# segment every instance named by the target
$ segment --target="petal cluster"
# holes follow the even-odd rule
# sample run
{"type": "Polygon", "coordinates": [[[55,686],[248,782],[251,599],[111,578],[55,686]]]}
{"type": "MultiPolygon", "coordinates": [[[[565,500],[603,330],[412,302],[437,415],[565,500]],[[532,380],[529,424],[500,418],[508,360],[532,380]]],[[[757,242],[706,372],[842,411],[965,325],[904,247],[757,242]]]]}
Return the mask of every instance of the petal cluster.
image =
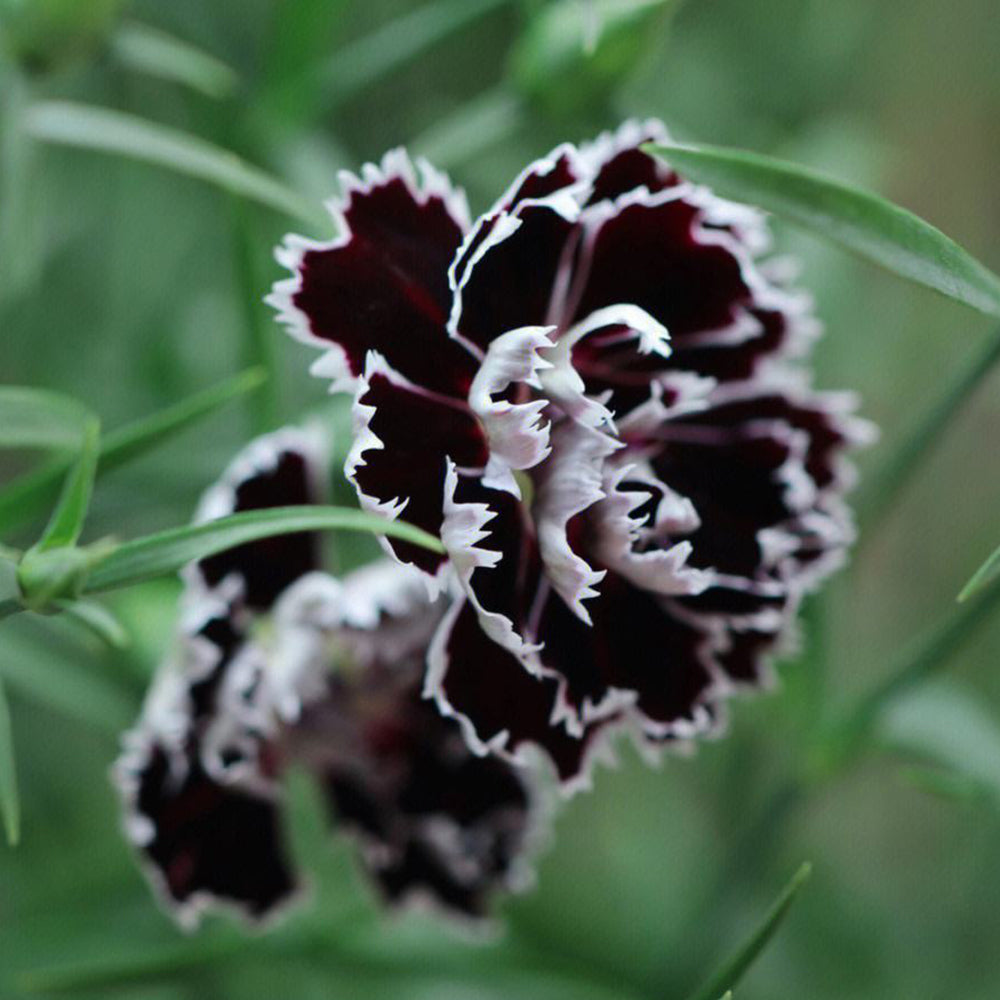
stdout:
{"type": "MultiPolygon", "coordinates": [[[[388,902],[424,900],[456,915],[482,917],[496,888],[517,888],[526,878],[525,854],[534,837],[536,798],[525,774],[499,759],[474,755],[456,722],[441,716],[421,692],[429,644],[446,610],[443,600],[432,601],[417,574],[384,559],[338,580],[323,571],[318,536],[301,534],[250,543],[188,568],[177,649],[157,677],[138,725],[128,736],[115,774],[126,806],[126,828],[161,896],[183,924],[194,924],[207,907],[228,906],[255,920],[269,916],[294,896],[300,883],[287,852],[282,826],[282,779],[289,766],[305,767],[316,777],[337,827],[356,836],[362,866],[388,902]]],[[[325,443],[316,433],[288,429],[259,439],[243,452],[202,502],[200,520],[239,511],[320,501],[324,478],[325,443]]]]}
{"type": "Polygon", "coordinates": [[[488,212],[470,224],[464,199],[440,174],[396,151],[358,177],[344,177],[344,200],[332,205],[342,234],[329,245],[288,238],[278,257],[293,274],[276,286],[271,301],[294,336],[322,351],[312,370],[354,396],[356,438],[345,469],[365,508],[415,523],[442,538],[448,554],[440,557],[393,540],[385,544],[399,562],[419,568],[442,590],[457,580],[457,592],[432,642],[426,685],[442,712],[458,718],[472,749],[520,759],[529,744],[544,748],[568,788],[586,782],[587,761],[610,731],[625,726],[653,746],[714,731],[728,693],[766,682],[769,657],[785,645],[801,598],[839,563],[854,533],[843,497],[852,480],[844,452],[871,436],[848,395],[815,392],[801,363],[818,331],[808,297],[783,285],[766,258],[770,238],[760,214],[686,182],[641,150],[645,142],[666,137],[658,122],[632,123],[583,147],[563,146],[527,168],[488,212]]]}
{"type": "Polygon", "coordinates": [[[407,520],[442,537],[445,557],[390,540],[391,554],[457,592],[433,640],[426,684],[443,713],[459,718],[471,748],[519,758],[529,743],[544,747],[567,785],[583,782],[591,752],[610,729],[626,726],[654,745],[713,731],[726,694],[766,680],[768,658],[785,643],[801,597],[839,563],[854,531],[842,498],[852,479],[843,454],[870,434],[847,396],[811,390],[800,363],[818,329],[807,298],[767,276],[768,233],[759,214],[691,185],[642,152],[642,143],[665,137],[656,122],[629,125],[580,149],[567,145],[527,168],[489,212],[470,224],[463,197],[426,164],[414,167],[400,150],[344,181],[345,199],[334,207],[343,233],[330,245],[289,238],[279,256],[292,272],[271,298],[293,334],[323,351],[313,370],[354,395],[356,439],[345,470],[366,509],[407,520]]]}

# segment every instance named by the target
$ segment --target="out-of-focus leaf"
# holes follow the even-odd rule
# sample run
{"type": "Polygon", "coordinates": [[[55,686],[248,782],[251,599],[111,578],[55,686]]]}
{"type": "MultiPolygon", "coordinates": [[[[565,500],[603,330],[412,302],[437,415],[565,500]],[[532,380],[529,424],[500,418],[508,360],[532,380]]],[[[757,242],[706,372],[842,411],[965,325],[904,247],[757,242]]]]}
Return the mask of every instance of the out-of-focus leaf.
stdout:
{"type": "Polygon", "coordinates": [[[511,75],[520,92],[553,113],[566,114],[603,98],[612,86],[631,71],[646,48],[666,26],[666,20],[678,0],[594,0],[589,5],[576,0],[555,0],[543,7],[531,18],[511,54],[511,75]]]}
{"type": "Polygon", "coordinates": [[[499,143],[514,133],[523,120],[522,102],[504,89],[494,89],[466,102],[413,141],[413,148],[436,165],[451,168],[466,161],[499,143]]]}
{"type": "Polygon", "coordinates": [[[92,653],[76,649],[65,640],[41,629],[38,621],[26,616],[3,624],[0,642],[0,676],[10,690],[61,716],[75,720],[115,737],[133,721],[137,706],[128,693],[94,668],[92,653]]]}
{"type": "Polygon", "coordinates": [[[944,767],[957,780],[964,779],[967,784],[988,792],[1000,802],[1000,723],[980,701],[954,684],[940,682],[913,692],[889,706],[879,723],[877,734],[880,741],[892,749],[907,752],[944,767]]]}
{"type": "Polygon", "coordinates": [[[900,779],[908,786],[929,795],[951,802],[974,804],[982,803],[985,799],[993,798],[994,792],[975,779],[963,774],[943,768],[923,766],[925,767],[908,767],[900,770],[900,779]]]}
{"type": "Polygon", "coordinates": [[[83,428],[89,415],[88,408],[72,398],[44,390],[19,386],[0,386],[0,447],[13,448],[79,448],[83,428]]]}
{"type": "Polygon", "coordinates": [[[811,866],[808,862],[802,864],[774,904],[761,924],[736,952],[720,968],[703,987],[696,991],[690,1000],[717,1000],[740,981],[756,959],[766,947],[783,922],[798,893],[811,874],[811,866]]]}
{"type": "Polygon", "coordinates": [[[56,606],[65,617],[79,625],[94,635],[104,643],[116,649],[123,649],[129,644],[129,637],[124,627],[108,609],[97,603],[77,600],[78,601],[56,601],[56,606]]]}
{"type": "Polygon", "coordinates": [[[238,74],[220,59],[184,41],[155,28],[137,23],[129,23],[121,25],[111,39],[111,48],[119,60],[128,67],[148,75],[182,84],[213,98],[223,98],[233,93],[239,82],[238,74]]]}
{"type": "MultiPolygon", "coordinates": [[[[228,403],[261,386],[267,377],[262,369],[251,369],[150,416],[145,417],[105,435],[102,442],[97,475],[111,471],[133,459],[140,457],[228,403]]],[[[20,477],[0,491],[0,530],[9,531],[31,519],[39,509],[52,501],[72,462],[71,456],[54,458],[37,469],[20,477]]]]}
{"type": "Polygon", "coordinates": [[[840,767],[850,760],[874,733],[885,715],[898,700],[942,669],[954,654],[991,615],[1000,599],[1000,580],[995,580],[974,598],[955,609],[941,621],[919,636],[902,652],[897,662],[891,666],[885,679],[860,701],[840,725],[834,728],[826,749],[829,758],[822,762],[823,767],[840,767]]]}
{"type": "Polygon", "coordinates": [[[240,199],[233,198],[230,207],[233,261],[237,298],[242,312],[243,356],[245,362],[258,370],[266,372],[267,376],[252,405],[253,426],[256,433],[261,434],[277,427],[279,410],[276,345],[271,317],[262,315],[264,306],[259,293],[261,285],[255,270],[253,237],[249,229],[248,208],[240,199]]]}
{"type": "Polygon", "coordinates": [[[274,536],[299,532],[333,530],[363,531],[393,536],[434,551],[444,552],[439,540],[418,528],[401,521],[392,521],[354,509],[318,506],[301,506],[248,511],[207,522],[169,530],[122,544],[96,564],[86,584],[85,593],[100,592],[141,582],[175,572],[190,563],[243,544],[274,536]]]}
{"type": "Polygon", "coordinates": [[[33,71],[53,69],[92,50],[107,33],[124,0],[3,0],[0,4],[4,46],[33,71]]]}
{"type": "Polygon", "coordinates": [[[324,223],[323,212],[280,182],[232,153],[197,137],[123,112],[76,103],[51,101],[37,103],[28,109],[25,118],[26,127],[31,135],[40,141],[115,154],[150,163],[209,182],[227,191],[304,221],[312,226],[324,223]]]}
{"type": "Polygon", "coordinates": [[[246,951],[251,945],[250,939],[235,935],[226,935],[213,942],[195,940],[150,954],[119,960],[97,960],[83,964],[42,969],[24,974],[21,978],[22,988],[28,992],[45,994],[105,991],[177,978],[198,969],[214,967],[234,956],[246,951]]]}
{"type": "Polygon", "coordinates": [[[436,0],[390,21],[382,28],[363,38],[336,51],[322,71],[318,83],[328,94],[331,101],[338,102],[398,70],[450,35],[459,31],[482,16],[510,2],[510,0],[436,0]]]}
{"type": "Polygon", "coordinates": [[[16,767],[13,738],[9,708],[2,679],[0,677],[0,808],[8,842],[12,846],[17,844],[20,834],[20,802],[17,784],[16,767]]]}
{"type": "Polygon", "coordinates": [[[991,553],[991,554],[970,579],[963,588],[958,597],[959,602],[963,602],[978,593],[996,579],[1000,572],[1000,546],[991,553]]]}
{"type": "MultiPolygon", "coordinates": [[[[982,349],[969,359],[954,382],[919,418],[902,442],[868,479],[857,505],[861,517],[865,524],[867,537],[874,537],[871,529],[881,516],[892,509],[893,502],[920,466],[921,462],[949,428],[965,402],[1000,361],[1000,330],[993,333],[982,349]]],[[[961,602],[992,579],[993,570],[984,566],[969,582],[958,597],[961,602]]],[[[1000,568],[1000,550],[994,554],[994,568],[1000,568]]]]}
{"type": "Polygon", "coordinates": [[[837,243],[892,272],[989,315],[1000,316],[1000,279],[950,238],[914,214],[870,192],[860,190],[797,165],[750,152],[714,147],[667,144],[647,146],[648,151],[663,158],[689,179],[712,186],[722,195],[763,208],[837,243]]]}

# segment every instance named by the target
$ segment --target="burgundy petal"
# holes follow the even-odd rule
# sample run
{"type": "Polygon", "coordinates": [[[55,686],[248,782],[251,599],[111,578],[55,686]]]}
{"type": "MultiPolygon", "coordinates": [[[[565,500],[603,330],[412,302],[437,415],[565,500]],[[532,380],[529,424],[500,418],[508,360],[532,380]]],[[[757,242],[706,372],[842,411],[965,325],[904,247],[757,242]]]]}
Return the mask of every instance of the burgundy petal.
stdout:
{"type": "Polygon", "coordinates": [[[461,243],[467,223],[464,199],[449,188],[445,179],[424,168],[423,184],[418,184],[406,154],[399,150],[387,155],[380,168],[366,167],[364,183],[347,175],[344,181],[346,204],[336,211],[344,234],[329,244],[316,244],[291,237],[278,257],[295,275],[276,285],[270,300],[294,336],[331,351],[313,370],[334,379],[334,388],[348,388],[363,372],[367,353],[374,349],[413,382],[452,395],[464,397],[475,371],[474,359],[444,331],[451,303],[447,269],[461,243]]]}
{"type": "MultiPolygon", "coordinates": [[[[442,531],[445,473],[449,460],[461,467],[482,470],[490,456],[480,424],[465,404],[429,394],[400,380],[373,354],[355,402],[356,440],[346,464],[346,475],[356,485],[363,507],[392,518],[400,517],[436,536],[442,531]]],[[[411,544],[392,539],[387,542],[397,558],[434,575],[444,563],[444,557],[411,544]]]]}
{"type": "Polygon", "coordinates": [[[617,198],[639,188],[644,188],[652,194],[680,183],[678,177],[659,160],[643,152],[639,147],[648,142],[662,142],[668,138],[665,128],[656,119],[644,122],[627,121],[615,133],[607,133],[581,148],[580,155],[595,174],[588,204],[617,198]]]}
{"type": "Polygon", "coordinates": [[[544,604],[537,635],[544,644],[540,657],[545,665],[563,678],[565,704],[585,723],[634,706],[647,732],[660,738],[668,734],[688,736],[706,730],[710,721],[704,706],[717,698],[710,664],[713,641],[709,632],[674,612],[674,604],[631,585],[617,574],[607,574],[600,599],[591,603],[592,627],[584,624],[554,595],[544,604]]]}
{"type": "Polygon", "coordinates": [[[521,762],[528,747],[540,747],[551,760],[561,781],[574,787],[587,784],[588,769],[602,724],[589,725],[580,735],[571,735],[563,724],[554,722],[558,707],[559,682],[556,678],[531,676],[520,661],[485,635],[469,602],[459,602],[448,615],[432,647],[425,692],[435,699],[442,714],[459,718],[470,745],[479,753],[496,752],[521,762]]]}
{"type": "Polygon", "coordinates": [[[184,923],[196,922],[199,912],[211,902],[229,903],[256,920],[268,914],[292,895],[296,888],[282,842],[276,801],[221,784],[206,774],[196,756],[177,756],[155,742],[148,748],[145,760],[133,776],[136,784],[135,810],[145,823],[135,828],[149,830],[138,843],[156,873],[156,880],[184,923]]]}
{"type": "Polygon", "coordinates": [[[455,334],[484,351],[495,338],[513,329],[530,326],[544,326],[552,323],[551,314],[569,277],[572,264],[577,206],[568,192],[563,191],[546,199],[521,203],[515,213],[503,213],[489,226],[490,232],[483,238],[473,237],[476,247],[474,252],[461,255],[462,267],[453,271],[455,298],[448,328],[455,334]]]}
{"type": "MultiPolygon", "coordinates": [[[[323,446],[316,434],[286,429],[258,439],[240,453],[231,464],[218,484],[205,495],[196,517],[196,521],[207,521],[238,512],[322,502],[324,473],[323,446]]],[[[228,578],[238,579],[243,600],[252,609],[263,610],[271,606],[282,591],[298,578],[318,568],[320,563],[320,536],[313,532],[273,537],[245,544],[200,561],[195,572],[212,588],[228,578]]]]}

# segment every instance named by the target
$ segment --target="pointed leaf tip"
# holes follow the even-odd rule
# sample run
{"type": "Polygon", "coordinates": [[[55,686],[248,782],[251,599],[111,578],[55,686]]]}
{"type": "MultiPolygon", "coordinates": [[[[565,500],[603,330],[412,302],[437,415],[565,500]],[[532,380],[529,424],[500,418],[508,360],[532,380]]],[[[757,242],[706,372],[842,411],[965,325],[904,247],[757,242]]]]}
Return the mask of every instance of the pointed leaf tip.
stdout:
{"type": "Polygon", "coordinates": [[[1000,316],[1000,278],[939,230],[916,215],[886,199],[794,164],[743,150],[681,144],[647,144],[643,150],[664,159],[688,179],[714,187],[722,195],[760,207],[835,242],[898,275],[929,288],[988,315],[1000,316]]]}
{"type": "Polygon", "coordinates": [[[804,862],[783,890],[760,925],[725,963],[710,978],[707,983],[692,996],[690,1000],[718,1000],[731,995],[731,990],[742,978],[766,947],[782,924],[799,891],[812,874],[812,863],[804,862]]]}

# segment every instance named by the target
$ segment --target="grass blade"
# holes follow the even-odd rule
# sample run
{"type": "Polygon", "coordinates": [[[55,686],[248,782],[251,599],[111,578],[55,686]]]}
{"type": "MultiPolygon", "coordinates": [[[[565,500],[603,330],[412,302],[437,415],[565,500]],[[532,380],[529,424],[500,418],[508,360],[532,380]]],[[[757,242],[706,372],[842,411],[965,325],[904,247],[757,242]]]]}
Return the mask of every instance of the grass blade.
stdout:
{"type": "Polygon", "coordinates": [[[392,20],[382,28],[359,40],[338,50],[320,74],[319,83],[332,102],[342,101],[411,62],[431,47],[492,11],[510,2],[510,0],[438,0],[392,20]]]}
{"type": "Polygon", "coordinates": [[[94,593],[134,584],[176,572],[187,564],[239,545],[278,535],[331,529],[373,532],[393,536],[434,551],[443,552],[443,547],[437,539],[420,529],[400,521],[393,521],[350,508],[314,506],[301,506],[248,511],[200,524],[170,530],[122,544],[95,566],[85,586],[85,592],[94,593]]]}
{"type": "Polygon", "coordinates": [[[122,25],[111,40],[111,49],[120,62],[127,67],[157,78],[182,84],[211,98],[219,99],[231,95],[237,88],[239,81],[237,73],[221,60],[184,41],[152,27],[136,23],[122,25]]]}
{"type": "MultiPolygon", "coordinates": [[[[960,411],[965,401],[1000,362],[1000,329],[992,335],[983,349],[968,361],[953,384],[920,418],[891,456],[871,477],[858,502],[859,514],[869,532],[874,524],[892,508],[893,502],[911,479],[919,467],[920,462],[942,437],[960,411]]],[[[970,581],[960,596],[960,600],[972,593],[970,581]]],[[[979,583],[986,582],[992,577],[987,576],[979,583]]]]}
{"type": "Polygon", "coordinates": [[[948,663],[950,658],[991,615],[1000,599],[1000,580],[994,578],[976,597],[957,608],[941,622],[919,637],[906,649],[886,679],[864,698],[834,732],[827,767],[837,767],[852,759],[854,754],[876,727],[889,707],[902,695],[934,675],[948,663]]]}
{"type": "Polygon", "coordinates": [[[9,708],[2,680],[0,680],[0,808],[8,842],[12,847],[18,843],[20,835],[20,803],[17,782],[13,738],[9,708]]]}
{"type": "Polygon", "coordinates": [[[687,178],[710,185],[723,195],[761,207],[837,243],[900,276],[927,287],[986,314],[1000,317],[1000,279],[943,233],[910,212],[878,196],[789,163],[749,152],[711,146],[649,145],[646,150],[665,159],[687,178]]]}
{"type": "Polygon", "coordinates": [[[81,427],[90,414],[84,405],[69,397],[45,390],[19,386],[0,386],[0,447],[13,448],[60,448],[79,449],[81,441],[81,427]]]}
{"type": "Polygon", "coordinates": [[[48,525],[35,549],[39,552],[74,546],[78,540],[89,509],[97,468],[100,446],[100,423],[95,417],[88,420],[84,430],[82,447],[78,458],[67,477],[62,493],[48,525]]]}
{"type": "MultiPolygon", "coordinates": [[[[261,369],[250,369],[234,377],[193,395],[168,408],[109,433],[103,437],[98,467],[99,476],[147,453],[230,402],[262,386],[266,380],[266,373],[261,369]]],[[[35,513],[53,500],[72,462],[72,456],[62,456],[51,460],[35,470],[22,476],[0,491],[0,529],[8,531],[30,520],[35,513]]]]}
{"type": "Polygon", "coordinates": [[[154,164],[210,183],[228,191],[315,226],[323,217],[321,210],[278,181],[234,154],[197,137],[123,112],[75,103],[54,101],[36,103],[26,112],[26,127],[30,135],[40,141],[115,154],[154,164]]]}
{"type": "Polygon", "coordinates": [[[811,865],[806,861],[798,870],[774,904],[761,924],[736,952],[720,968],[703,987],[696,991],[690,1000],[717,1000],[738,983],[770,941],[781,925],[798,893],[811,874],[811,865]]]}

